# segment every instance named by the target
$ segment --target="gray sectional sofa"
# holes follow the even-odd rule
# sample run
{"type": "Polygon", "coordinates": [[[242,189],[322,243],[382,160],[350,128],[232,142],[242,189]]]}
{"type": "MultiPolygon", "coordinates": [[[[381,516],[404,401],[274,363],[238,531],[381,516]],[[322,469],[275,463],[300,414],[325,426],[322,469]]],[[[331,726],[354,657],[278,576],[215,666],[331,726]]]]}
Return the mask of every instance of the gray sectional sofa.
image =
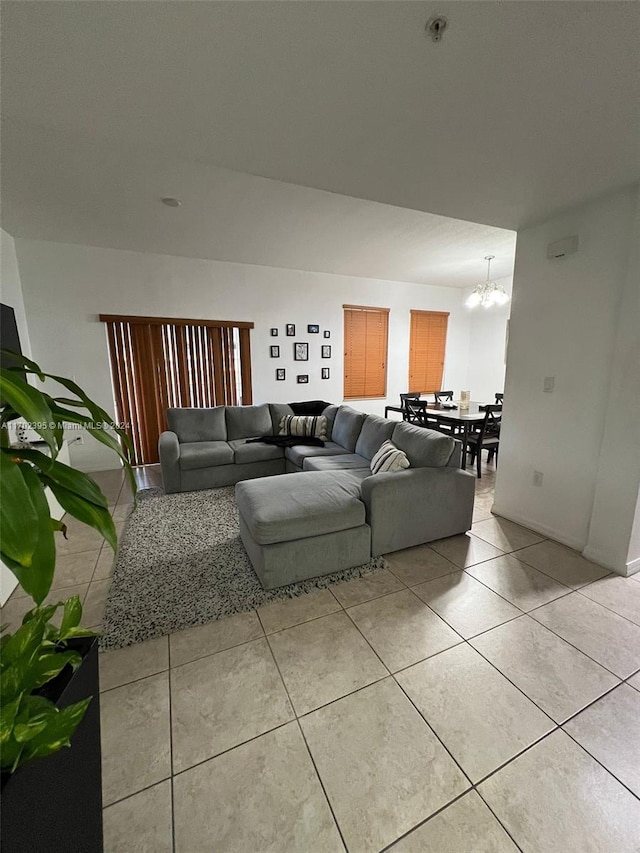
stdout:
{"type": "Polygon", "coordinates": [[[168,410],[169,431],[161,435],[159,445],[163,479],[166,492],[190,491],[235,484],[242,540],[264,588],[272,588],[366,563],[376,556],[467,531],[471,526],[476,478],[460,469],[461,442],[441,433],[359,412],[347,406],[328,406],[324,411],[329,427],[329,439],[323,447],[299,445],[282,448],[263,443],[247,443],[248,438],[277,434],[282,416],[293,412],[287,404],[266,404],[258,406],[168,410]],[[408,456],[410,467],[401,471],[371,474],[371,458],[388,438],[408,456]]]}

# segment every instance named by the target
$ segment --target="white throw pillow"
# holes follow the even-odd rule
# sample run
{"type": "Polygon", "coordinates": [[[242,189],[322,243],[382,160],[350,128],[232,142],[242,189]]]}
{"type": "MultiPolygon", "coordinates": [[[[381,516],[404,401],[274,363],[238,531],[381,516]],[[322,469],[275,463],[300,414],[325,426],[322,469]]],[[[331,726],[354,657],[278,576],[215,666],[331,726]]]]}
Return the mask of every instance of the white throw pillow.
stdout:
{"type": "Polygon", "coordinates": [[[391,441],[386,440],[372,458],[370,467],[373,474],[391,471],[394,472],[409,468],[410,464],[408,459],[405,453],[397,448],[391,441]]]}
{"type": "Polygon", "coordinates": [[[289,415],[281,417],[279,435],[288,435],[302,437],[316,437],[323,441],[327,441],[327,431],[328,423],[327,419],[324,415],[318,416],[298,416],[289,415]]]}

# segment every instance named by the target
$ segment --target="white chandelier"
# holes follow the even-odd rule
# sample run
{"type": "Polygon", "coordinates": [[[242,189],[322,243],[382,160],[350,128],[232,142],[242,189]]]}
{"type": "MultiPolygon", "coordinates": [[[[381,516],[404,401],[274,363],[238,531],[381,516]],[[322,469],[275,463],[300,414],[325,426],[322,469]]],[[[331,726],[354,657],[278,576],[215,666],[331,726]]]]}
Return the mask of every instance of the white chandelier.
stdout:
{"type": "Polygon", "coordinates": [[[494,305],[505,305],[510,299],[503,286],[490,279],[490,270],[491,262],[495,256],[486,256],[485,259],[488,263],[487,276],[486,282],[476,285],[472,292],[466,301],[466,305],[471,308],[481,306],[487,309],[494,305]]]}

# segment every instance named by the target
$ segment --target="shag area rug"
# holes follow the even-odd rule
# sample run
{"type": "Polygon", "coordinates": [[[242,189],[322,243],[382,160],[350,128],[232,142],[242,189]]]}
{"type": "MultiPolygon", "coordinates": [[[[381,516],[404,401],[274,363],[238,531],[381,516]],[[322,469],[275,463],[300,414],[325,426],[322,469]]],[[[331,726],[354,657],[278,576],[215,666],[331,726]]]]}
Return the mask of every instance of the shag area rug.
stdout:
{"type": "Polygon", "coordinates": [[[167,495],[160,488],[139,491],[137,507],[130,516],[121,541],[104,617],[100,645],[102,649],[115,649],[174,632],[187,627],[204,624],[234,613],[245,611],[384,568],[386,564],[383,558],[372,559],[368,564],[270,591],[264,591],[252,567],[239,535],[239,521],[233,487],[167,495]]]}

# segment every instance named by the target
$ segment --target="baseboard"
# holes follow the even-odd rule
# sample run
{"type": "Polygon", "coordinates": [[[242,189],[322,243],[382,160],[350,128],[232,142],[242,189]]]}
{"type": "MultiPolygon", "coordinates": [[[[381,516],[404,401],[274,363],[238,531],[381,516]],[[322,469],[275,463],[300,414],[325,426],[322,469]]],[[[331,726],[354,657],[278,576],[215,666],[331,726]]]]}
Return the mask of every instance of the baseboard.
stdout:
{"type": "Polygon", "coordinates": [[[626,575],[629,576],[640,572],[640,558],[631,561],[626,564],[626,575]]]}
{"type": "Polygon", "coordinates": [[[495,502],[492,508],[493,513],[502,517],[567,546],[582,553],[584,542],[575,537],[567,536],[565,532],[542,524],[520,515],[508,509],[504,509],[495,502]]]}

